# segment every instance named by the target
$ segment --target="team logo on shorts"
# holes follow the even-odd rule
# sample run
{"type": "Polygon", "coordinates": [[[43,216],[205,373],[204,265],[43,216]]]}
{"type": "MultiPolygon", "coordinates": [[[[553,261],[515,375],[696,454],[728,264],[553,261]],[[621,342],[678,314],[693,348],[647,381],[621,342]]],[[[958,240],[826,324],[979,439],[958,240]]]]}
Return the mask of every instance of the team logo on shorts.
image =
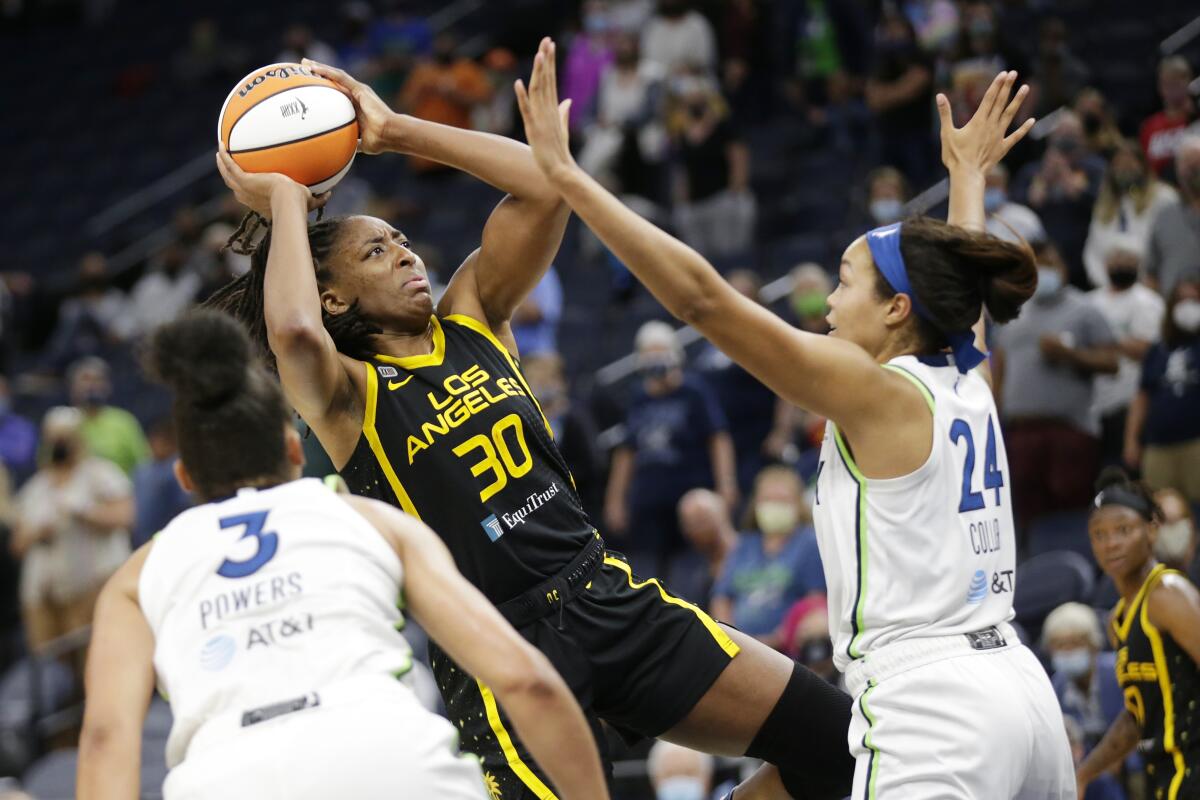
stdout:
{"type": "Polygon", "coordinates": [[[236,650],[236,644],[233,638],[225,634],[221,634],[209,640],[203,647],[200,654],[200,666],[207,671],[214,672],[224,669],[232,660],[236,650]]]}
{"type": "Polygon", "coordinates": [[[480,522],[481,526],[487,534],[489,538],[492,542],[496,542],[505,531],[501,523],[494,513],[480,522]]]}
{"type": "Polygon", "coordinates": [[[969,585],[966,600],[967,604],[977,604],[983,601],[987,594],[987,586],[986,573],[982,570],[976,570],[969,585]]]}

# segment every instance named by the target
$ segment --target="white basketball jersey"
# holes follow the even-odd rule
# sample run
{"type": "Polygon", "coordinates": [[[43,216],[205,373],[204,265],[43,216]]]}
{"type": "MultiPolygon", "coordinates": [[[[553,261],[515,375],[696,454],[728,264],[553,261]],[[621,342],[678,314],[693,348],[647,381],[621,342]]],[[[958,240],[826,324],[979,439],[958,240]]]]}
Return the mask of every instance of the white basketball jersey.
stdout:
{"type": "Polygon", "coordinates": [[[138,601],[155,637],[154,662],[160,691],[169,699],[175,720],[167,745],[167,765],[173,768],[183,760],[192,737],[207,721],[224,712],[239,712],[299,697],[341,679],[367,674],[405,675],[411,666],[411,651],[397,629],[402,619],[399,608],[402,573],[398,556],[367,521],[317,479],[304,479],[263,490],[243,489],[233,498],[184,511],[157,535],[141,572],[138,601]]]}
{"type": "Polygon", "coordinates": [[[974,632],[1011,619],[1015,574],[1015,538],[1010,496],[1008,463],[992,393],[984,379],[974,371],[962,376],[946,357],[923,358],[902,355],[885,366],[914,381],[933,410],[933,442],[927,462],[909,475],[891,479],[868,479],[860,473],[847,444],[833,423],[827,424],[818,470],[814,516],[827,585],[835,664],[842,670],[852,661],[896,640],[974,632]]]}

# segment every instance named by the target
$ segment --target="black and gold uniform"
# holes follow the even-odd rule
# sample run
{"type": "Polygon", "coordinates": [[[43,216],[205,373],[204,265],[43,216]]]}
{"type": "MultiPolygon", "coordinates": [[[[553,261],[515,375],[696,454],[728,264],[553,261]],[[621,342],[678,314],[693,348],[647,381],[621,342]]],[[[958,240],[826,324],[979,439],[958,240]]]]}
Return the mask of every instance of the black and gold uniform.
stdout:
{"type": "Polygon", "coordinates": [[[1170,637],[1159,631],[1149,619],[1147,597],[1164,575],[1179,573],[1160,564],[1153,568],[1128,607],[1123,598],[1113,611],[1112,628],[1118,647],[1116,667],[1118,681],[1123,691],[1126,707],[1141,727],[1144,737],[1140,748],[1146,760],[1146,772],[1153,800],[1197,800],[1200,796],[1200,695],[1200,670],[1190,656],[1170,637]]]}
{"type": "MultiPolygon", "coordinates": [[[[514,359],[486,326],[468,316],[433,318],[434,352],[402,359],[378,355],[365,365],[368,384],[362,437],[342,474],[352,492],[390,502],[427,523],[446,542],[461,572],[491,600],[522,635],[547,655],[571,688],[598,733],[600,717],[630,736],[657,736],[684,718],[738,651],[737,645],[702,610],[668,593],[657,580],[638,578],[623,557],[607,550],[582,508],[569,470],[554,443],[551,430],[514,359]]],[[[431,663],[450,717],[461,729],[461,747],[481,757],[492,798],[553,798],[545,777],[513,734],[489,689],[464,672],[431,643],[431,663]]]]}

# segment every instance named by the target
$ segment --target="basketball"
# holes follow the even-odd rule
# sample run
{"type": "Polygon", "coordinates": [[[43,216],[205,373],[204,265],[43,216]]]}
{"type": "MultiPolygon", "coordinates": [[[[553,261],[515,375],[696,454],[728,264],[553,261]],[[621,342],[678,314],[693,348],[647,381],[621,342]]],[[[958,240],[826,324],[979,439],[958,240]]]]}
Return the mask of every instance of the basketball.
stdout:
{"type": "Polygon", "coordinates": [[[333,83],[312,73],[308,68],[294,63],[279,63],[255,69],[235,85],[222,106],[218,126],[218,140],[241,168],[252,173],[279,172],[306,186],[315,194],[321,194],[336,185],[347,173],[355,156],[359,131],[352,102],[333,83]]]}

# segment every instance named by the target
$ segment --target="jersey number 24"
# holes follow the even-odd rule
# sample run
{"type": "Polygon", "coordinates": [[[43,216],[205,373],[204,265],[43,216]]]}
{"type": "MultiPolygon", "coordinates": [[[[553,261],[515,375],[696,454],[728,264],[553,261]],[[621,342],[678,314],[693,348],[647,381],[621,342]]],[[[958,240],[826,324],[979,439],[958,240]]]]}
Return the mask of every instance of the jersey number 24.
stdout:
{"type": "MultiPolygon", "coordinates": [[[[962,513],[979,510],[985,507],[985,500],[982,492],[973,490],[972,486],[975,468],[975,440],[969,423],[965,419],[957,418],[952,423],[949,434],[952,443],[957,444],[960,439],[964,439],[966,444],[966,456],[963,467],[962,492],[958,510],[962,513]]],[[[996,436],[992,417],[989,415],[987,422],[987,435],[984,455],[983,484],[984,491],[995,490],[995,505],[1001,505],[1001,489],[1004,485],[1003,473],[997,468],[997,449],[996,436]]]]}

